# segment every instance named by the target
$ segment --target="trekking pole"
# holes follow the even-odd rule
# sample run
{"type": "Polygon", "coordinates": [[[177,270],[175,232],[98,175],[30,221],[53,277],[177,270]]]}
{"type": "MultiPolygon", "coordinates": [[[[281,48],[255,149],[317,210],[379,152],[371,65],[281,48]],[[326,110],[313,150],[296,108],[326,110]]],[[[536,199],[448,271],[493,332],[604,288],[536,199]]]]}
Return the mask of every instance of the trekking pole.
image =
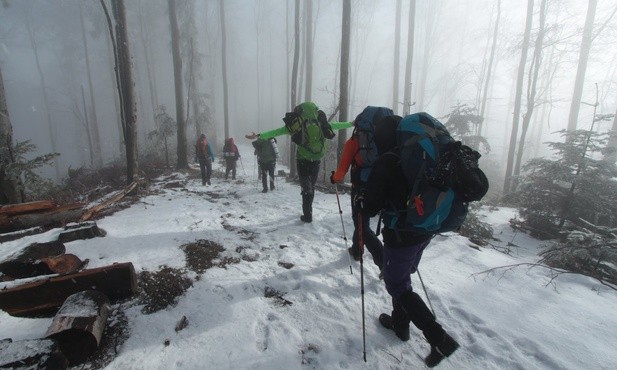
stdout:
{"type": "Polygon", "coordinates": [[[429,297],[422,278],[421,277],[419,269],[416,270],[420,280],[422,286],[426,297],[432,312],[436,320],[436,317],[435,312],[432,305],[431,301],[429,297]]]}
{"type": "Polygon", "coordinates": [[[363,264],[363,256],[364,248],[363,237],[362,214],[362,207],[358,207],[358,226],[359,230],[358,235],[358,240],[360,256],[361,276],[361,290],[362,312],[362,323],[363,345],[363,356],[364,362],[367,362],[366,356],[365,323],[365,312],[364,289],[363,264]]]}
{"type": "Polygon", "coordinates": [[[342,216],[342,211],[340,203],[338,188],[338,187],[335,183],[335,188],[337,201],[339,212],[341,222],[342,226],[344,239],[349,262],[350,273],[353,274],[352,269],[351,258],[349,254],[346,235],[344,224],[342,216]]]}

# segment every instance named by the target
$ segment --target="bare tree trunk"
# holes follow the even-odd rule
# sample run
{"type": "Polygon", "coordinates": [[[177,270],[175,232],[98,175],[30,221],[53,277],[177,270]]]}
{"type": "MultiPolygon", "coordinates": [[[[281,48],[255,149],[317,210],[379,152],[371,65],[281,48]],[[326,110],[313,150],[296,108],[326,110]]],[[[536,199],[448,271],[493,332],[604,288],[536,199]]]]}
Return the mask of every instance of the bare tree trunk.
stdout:
{"type": "MultiPolygon", "coordinates": [[[[482,98],[480,104],[480,109],[479,113],[480,117],[485,118],[485,114],[488,95],[489,84],[491,80],[491,76],[497,42],[497,38],[499,29],[500,18],[501,12],[501,0],[497,0],[497,12],[490,55],[489,60],[488,66],[486,72],[487,73],[486,78],[484,82],[484,86],[482,98]]],[[[478,126],[478,135],[482,135],[482,120],[478,126]]]]}
{"type": "Polygon", "coordinates": [[[514,108],[513,115],[513,122],[509,145],[503,193],[505,196],[511,192],[511,185],[515,152],[519,125],[524,74],[528,51],[529,42],[533,16],[533,10],[534,0],[528,0],[525,31],[522,45],[521,56],[518,69],[514,108]]]}
{"type": "Polygon", "coordinates": [[[220,17],[222,36],[222,68],[223,90],[224,114],[224,123],[225,141],[230,137],[229,122],[228,95],[227,65],[227,60],[226,51],[227,45],[226,34],[225,19],[224,0],[220,0],[220,17]]]}
{"type": "MultiPolygon", "coordinates": [[[[339,115],[339,122],[347,121],[348,117],[349,95],[349,70],[350,48],[351,22],[351,0],[343,0],[341,50],[340,75],[340,86],[339,115]]],[[[337,163],[340,163],[342,152],[347,136],[346,130],[340,130],[338,138],[337,159],[337,163]]]]}
{"type": "Polygon", "coordinates": [[[419,83],[417,86],[417,106],[416,111],[424,111],[424,104],[427,78],[429,73],[429,66],[431,54],[431,47],[434,46],[434,42],[436,27],[436,23],[435,21],[438,14],[437,4],[436,0],[428,3],[427,8],[427,14],[425,18],[425,26],[423,27],[425,32],[421,71],[419,75],[419,83]]]}
{"type": "Polygon", "coordinates": [[[88,115],[88,109],[86,101],[84,89],[83,85],[80,86],[81,90],[82,100],[84,112],[84,116],[87,140],[88,144],[88,148],[90,160],[90,166],[94,168],[94,162],[95,162],[93,146],[89,120],[88,115]]]}
{"type": "Polygon", "coordinates": [[[140,0],[139,5],[140,12],[138,16],[140,27],[140,36],[143,48],[144,58],[146,66],[148,82],[151,103],[153,123],[154,125],[155,121],[155,112],[158,106],[157,95],[156,97],[155,78],[153,72],[152,73],[153,67],[151,66],[151,62],[149,50],[149,37],[146,38],[147,30],[144,31],[143,13],[140,0]]]}
{"type": "Polygon", "coordinates": [[[607,146],[608,152],[604,155],[604,159],[614,164],[617,159],[617,111],[616,109],[611,129],[613,133],[609,139],[607,146]]]}
{"type": "MultiPolygon", "coordinates": [[[[38,47],[30,20],[29,16],[26,16],[27,29],[30,41],[34,54],[41,85],[41,90],[45,106],[49,135],[53,154],[54,153],[58,153],[57,148],[55,131],[53,125],[51,115],[51,109],[47,93],[45,79],[41,66],[38,51],[38,47]]],[[[54,162],[54,166],[57,180],[61,180],[61,175],[57,158],[54,162]]]]}
{"type": "MultiPolygon", "coordinates": [[[[292,71],[291,94],[291,105],[293,109],[297,104],[297,89],[298,71],[298,67],[300,48],[300,0],[295,0],[295,7],[294,44],[294,55],[292,71]]],[[[295,158],[296,147],[295,144],[291,143],[290,148],[290,177],[296,177],[297,168],[295,158]]]]}
{"type": "Polygon", "coordinates": [[[405,83],[404,89],[403,114],[404,116],[409,115],[411,108],[412,104],[411,99],[411,82],[412,68],[413,56],[414,40],[415,18],[415,14],[416,0],[410,0],[409,18],[408,23],[409,25],[408,36],[407,55],[406,60],[405,83]]]}
{"type": "Polygon", "coordinates": [[[579,54],[579,58],[573,94],[569,114],[567,130],[576,130],[585,77],[588,60],[592,42],[592,36],[593,26],[597,4],[597,0],[589,0],[586,19],[583,32],[579,54]]]}
{"type": "MultiPolygon", "coordinates": [[[[12,136],[13,132],[12,125],[10,120],[3,80],[1,66],[0,64],[0,153],[2,153],[2,164],[6,163],[7,165],[14,164],[16,161],[13,150],[13,140],[12,136]]],[[[0,204],[11,204],[22,203],[25,197],[21,188],[19,178],[10,173],[5,172],[4,168],[0,166],[0,204]]]]}
{"type": "Polygon", "coordinates": [[[394,55],[393,78],[393,93],[392,108],[395,114],[399,113],[398,112],[399,100],[399,89],[400,67],[400,42],[401,36],[400,32],[401,24],[401,0],[397,0],[396,4],[395,15],[395,34],[394,55]]]}
{"type": "MultiPolygon", "coordinates": [[[[114,51],[115,47],[113,44],[113,39],[110,38],[107,43],[109,65],[110,67],[111,84],[112,90],[116,87],[119,82],[117,73],[116,68],[116,63],[117,53],[114,51]],[[114,85],[114,79],[117,82],[114,85]]],[[[120,106],[119,101],[121,101],[121,94],[119,99],[113,99],[116,116],[116,120],[118,131],[119,138],[118,139],[118,154],[122,153],[124,148],[123,125],[122,110],[120,106]]]]}
{"type": "MultiPolygon", "coordinates": [[[[96,106],[94,96],[92,78],[91,70],[90,66],[89,53],[85,29],[85,25],[83,13],[83,6],[81,2],[79,7],[80,13],[80,23],[81,27],[83,44],[85,56],[86,67],[91,105],[92,121],[92,143],[91,150],[94,149],[94,161],[93,166],[100,169],[103,165],[103,161],[100,136],[96,111],[96,106]]],[[[84,111],[85,114],[87,118],[87,111],[84,111]]]]}
{"type": "Polygon", "coordinates": [[[514,176],[511,187],[512,191],[516,190],[518,183],[517,177],[520,175],[520,170],[525,143],[526,135],[529,127],[536,103],[537,83],[539,72],[541,68],[543,43],[545,32],[546,6],[547,0],[542,0],[540,5],[539,26],[534,48],[534,54],[530,68],[529,73],[527,100],[527,107],[526,112],[523,116],[521,135],[518,145],[516,160],[513,175],[514,176]]]}
{"type": "Polygon", "coordinates": [[[172,51],[174,74],[175,97],[177,132],[177,161],[176,168],[181,169],[188,168],[186,123],[186,119],[184,113],[183,100],[182,63],[179,46],[179,32],[176,13],[176,5],[175,0],[168,0],[169,18],[170,23],[172,51]]]}
{"type": "Polygon", "coordinates": [[[306,69],[305,101],[310,101],[312,98],[312,76],[313,66],[312,62],[313,56],[313,42],[312,38],[313,32],[313,0],[305,0],[306,8],[306,20],[305,47],[306,69]]]}
{"type": "Polygon", "coordinates": [[[112,0],[112,5],[114,17],[116,21],[116,42],[118,54],[118,61],[117,66],[119,73],[121,89],[123,119],[124,125],[124,136],[126,153],[127,169],[127,184],[133,183],[138,173],[137,138],[136,122],[137,118],[136,106],[132,64],[126,19],[126,13],[124,4],[124,0],[112,0]]]}

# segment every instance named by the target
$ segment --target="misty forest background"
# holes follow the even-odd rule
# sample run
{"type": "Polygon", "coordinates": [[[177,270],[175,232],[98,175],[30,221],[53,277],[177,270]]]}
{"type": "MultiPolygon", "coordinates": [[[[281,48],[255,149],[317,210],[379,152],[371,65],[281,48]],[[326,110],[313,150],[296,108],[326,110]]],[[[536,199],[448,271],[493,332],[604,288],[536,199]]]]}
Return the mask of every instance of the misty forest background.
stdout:
{"type": "MultiPolygon", "coordinates": [[[[248,145],[245,134],[281,127],[284,114],[302,101],[314,101],[334,121],[351,121],[367,105],[391,107],[398,116],[425,110],[445,123],[454,137],[482,152],[481,164],[492,185],[483,205],[517,207],[520,216],[511,225],[550,242],[540,261],[558,272],[573,271],[588,274],[613,287],[617,282],[616,228],[617,224],[617,137],[610,133],[617,131],[617,6],[613,0],[437,0],[427,1],[405,0],[251,0],[53,0],[0,1],[0,205],[46,199],[61,201],[88,200],[89,191],[114,178],[122,187],[161,169],[188,170],[194,161],[194,142],[204,132],[219,158],[226,137],[248,145]]],[[[343,144],[352,131],[340,132],[322,166],[322,179],[335,168],[343,144]]],[[[471,214],[466,232],[485,245],[490,245],[491,231],[471,214]]],[[[288,138],[280,138],[281,161],[295,177],[294,149],[288,138]]]]}

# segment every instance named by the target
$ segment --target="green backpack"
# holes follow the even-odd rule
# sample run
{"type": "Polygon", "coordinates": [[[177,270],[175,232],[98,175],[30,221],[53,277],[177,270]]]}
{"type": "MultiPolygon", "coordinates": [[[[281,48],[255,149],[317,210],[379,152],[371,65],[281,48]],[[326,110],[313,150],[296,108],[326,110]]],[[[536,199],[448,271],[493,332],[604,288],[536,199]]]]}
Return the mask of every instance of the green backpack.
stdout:
{"type": "Polygon", "coordinates": [[[327,143],[326,139],[332,139],[335,135],[328,122],[325,113],[319,109],[313,102],[305,102],[295,107],[293,112],[288,112],[283,119],[285,125],[291,136],[292,141],[298,146],[298,155],[303,158],[314,161],[319,160],[323,157],[327,149],[327,143]]]}

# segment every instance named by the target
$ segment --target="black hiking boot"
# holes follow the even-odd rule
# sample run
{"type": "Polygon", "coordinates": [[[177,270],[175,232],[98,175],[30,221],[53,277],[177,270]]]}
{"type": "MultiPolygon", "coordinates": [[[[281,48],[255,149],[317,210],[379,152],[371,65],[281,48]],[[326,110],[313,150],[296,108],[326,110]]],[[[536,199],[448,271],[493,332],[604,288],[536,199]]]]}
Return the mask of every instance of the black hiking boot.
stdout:
{"type": "Polygon", "coordinates": [[[448,334],[444,332],[444,336],[440,344],[435,346],[431,346],[431,351],[429,355],[424,359],[426,365],[430,368],[437,366],[444,358],[449,357],[453,353],[459,348],[459,344],[448,334]]]}
{"type": "Polygon", "coordinates": [[[262,193],[267,193],[268,191],[267,187],[266,189],[265,187],[262,191],[262,193]]]}
{"type": "Polygon", "coordinates": [[[353,249],[353,247],[349,247],[348,250],[349,253],[355,261],[360,261],[360,255],[355,253],[353,249]]]}
{"type": "Polygon", "coordinates": [[[270,190],[275,190],[275,187],[274,182],[270,182],[270,190]]]}
{"type": "Polygon", "coordinates": [[[398,329],[394,327],[393,321],[391,316],[387,314],[383,313],[379,317],[379,321],[382,326],[388,329],[393,330],[398,338],[403,341],[409,341],[410,337],[409,327],[398,329]]]}
{"type": "Polygon", "coordinates": [[[301,215],[300,219],[302,219],[300,220],[307,223],[311,223],[312,221],[312,216],[309,216],[301,215]]]}

